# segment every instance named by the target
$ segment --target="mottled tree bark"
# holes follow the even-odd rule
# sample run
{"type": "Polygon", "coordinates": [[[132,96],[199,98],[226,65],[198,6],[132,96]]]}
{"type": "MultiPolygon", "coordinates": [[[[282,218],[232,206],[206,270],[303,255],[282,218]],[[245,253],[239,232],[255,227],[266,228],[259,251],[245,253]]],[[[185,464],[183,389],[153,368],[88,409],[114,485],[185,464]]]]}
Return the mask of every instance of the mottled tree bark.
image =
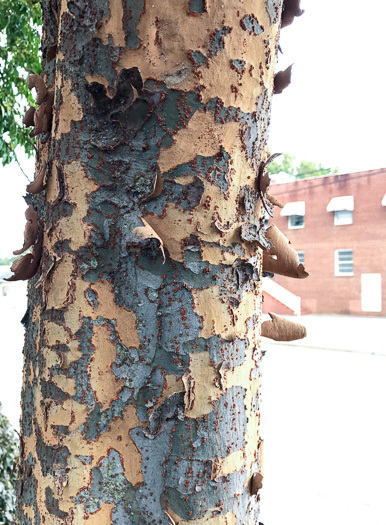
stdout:
{"type": "MultiPolygon", "coordinates": [[[[24,321],[26,330],[18,516],[17,524],[101,525],[210,523],[247,525],[258,523],[258,491],[261,485],[259,424],[261,280],[261,246],[270,246],[263,233],[263,193],[258,185],[259,167],[267,156],[266,145],[282,0],[228,0],[222,3],[200,0],[43,0],[43,78],[53,99],[53,122],[34,123],[38,144],[37,181],[28,202],[38,211],[43,234],[43,252],[38,274],[30,280],[28,309],[24,321]]],[[[52,101],[44,92],[46,106],[50,112],[52,101]]]]}

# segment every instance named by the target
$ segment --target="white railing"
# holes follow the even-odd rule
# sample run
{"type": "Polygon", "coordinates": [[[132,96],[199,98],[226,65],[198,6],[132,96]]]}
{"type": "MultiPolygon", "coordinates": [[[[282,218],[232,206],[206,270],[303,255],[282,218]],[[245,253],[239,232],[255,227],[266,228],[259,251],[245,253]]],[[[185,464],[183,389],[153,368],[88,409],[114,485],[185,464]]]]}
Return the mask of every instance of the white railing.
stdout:
{"type": "Polygon", "coordinates": [[[301,315],[301,297],[297,296],[285,288],[274,281],[270,278],[267,277],[263,279],[262,288],[264,293],[265,292],[294,312],[295,315],[301,315]]]}

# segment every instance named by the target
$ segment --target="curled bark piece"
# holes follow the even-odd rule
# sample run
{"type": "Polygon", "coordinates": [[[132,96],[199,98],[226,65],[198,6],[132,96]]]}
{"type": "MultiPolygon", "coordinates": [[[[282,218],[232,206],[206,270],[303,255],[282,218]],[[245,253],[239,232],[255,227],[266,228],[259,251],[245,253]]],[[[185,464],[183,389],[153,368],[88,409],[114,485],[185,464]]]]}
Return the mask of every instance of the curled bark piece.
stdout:
{"type": "Polygon", "coordinates": [[[273,207],[267,197],[267,191],[271,181],[269,173],[266,169],[269,164],[274,160],[282,154],[280,153],[276,153],[269,156],[267,160],[260,163],[258,170],[258,174],[256,183],[257,189],[263,205],[267,213],[273,218],[273,207]]]}
{"type": "Polygon", "coordinates": [[[32,138],[39,134],[45,133],[49,132],[51,128],[52,116],[52,111],[54,99],[54,92],[48,92],[46,100],[38,107],[34,114],[34,130],[29,134],[32,138]]]}
{"type": "Polygon", "coordinates": [[[144,203],[149,201],[154,198],[158,197],[162,193],[164,181],[163,177],[159,172],[154,179],[154,184],[153,189],[151,195],[150,195],[144,199],[144,203]]]}
{"type": "Polygon", "coordinates": [[[143,227],[136,227],[131,231],[138,237],[146,241],[153,239],[157,240],[159,243],[159,249],[161,250],[163,257],[163,263],[165,263],[165,254],[162,240],[149,224],[141,216],[141,219],[144,225],[143,227]]]}
{"type": "Polygon", "coordinates": [[[39,226],[38,217],[37,213],[31,205],[29,205],[25,213],[25,216],[27,221],[24,232],[24,241],[23,246],[21,249],[13,251],[13,255],[19,255],[25,251],[32,246],[35,242],[37,237],[39,226]]]}
{"type": "Polygon", "coordinates": [[[261,335],[265,337],[272,339],[276,341],[291,341],[305,338],[307,334],[306,332],[306,328],[302,325],[286,319],[273,313],[269,313],[271,320],[262,322],[261,335]]]}
{"type": "Polygon", "coordinates": [[[46,98],[48,93],[48,90],[41,76],[35,73],[33,74],[28,76],[27,79],[27,84],[29,89],[31,90],[35,88],[37,94],[36,103],[40,106],[46,98]]]}
{"type": "Polygon", "coordinates": [[[45,189],[46,186],[44,182],[46,171],[46,167],[47,163],[45,162],[44,162],[42,167],[38,173],[34,181],[27,185],[26,190],[28,192],[33,194],[37,194],[41,192],[45,189]]]}
{"type": "Polygon", "coordinates": [[[286,87],[288,87],[291,82],[291,80],[292,68],[293,64],[283,71],[278,72],[275,76],[274,81],[274,89],[273,93],[276,94],[281,94],[286,87]]]}
{"type": "Polygon", "coordinates": [[[234,222],[232,221],[228,221],[224,223],[219,219],[218,218],[215,222],[215,225],[218,230],[224,233],[226,233],[231,229],[234,224],[234,222]]]}
{"type": "Polygon", "coordinates": [[[184,405],[184,400],[185,392],[179,392],[173,394],[166,399],[162,405],[156,408],[149,418],[149,426],[143,430],[144,435],[150,439],[153,439],[163,432],[169,420],[176,418],[183,419],[184,405]]]}
{"type": "Polygon", "coordinates": [[[43,241],[43,230],[40,223],[36,242],[33,247],[31,253],[22,256],[15,260],[11,267],[11,271],[15,274],[5,280],[9,281],[13,281],[26,280],[31,279],[36,273],[39,267],[42,253],[43,241]]]}
{"type": "MultiPolygon", "coordinates": [[[[233,264],[233,268],[237,279],[239,289],[244,289],[247,284],[251,281],[260,281],[258,268],[257,268],[247,261],[240,258],[237,258],[233,264]]],[[[228,299],[233,299],[232,297],[228,299]]]]}
{"type": "Polygon", "coordinates": [[[305,271],[304,265],[300,263],[298,255],[295,249],[290,246],[290,241],[285,236],[277,227],[273,225],[266,230],[265,235],[272,247],[268,251],[263,254],[263,270],[265,271],[290,277],[303,279],[309,276],[309,273],[305,271]]]}
{"type": "Polygon", "coordinates": [[[184,400],[185,410],[192,410],[192,409],[194,405],[195,395],[194,390],[195,392],[195,382],[190,372],[187,372],[182,376],[182,380],[185,388],[185,393],[184,400]]]}
{"type": "Polygon", "coordinates": [[[301,16],[304,12],[304,10],[300,9],[300,0],[284,0],[281,21],[281,29],[293,23],[295,17],[301,16]]]}
{"type": "Polygon", "coordinates": [[[176,523],[173,519],[168,512],[164,511],[165,515],[168,517],[169,521],[169,525],[176,525],[176,523]]]}
{"type": "Polygon", "coordinates": [[[273,196],[268,193],[266,193],[265,198],[274,206],[278,206],[276,207],[283,208],[284,206],[284,204],[279,201],[276,197],[273,196]]]}
{"type": "Polygon", "coordinates": [[[92,82],[85,87],[90,93],[94,100],[94,105],[93,109],[95,116],[99,119],[109,120],[115,113],[123,112],[131,106],[140,95],[143,98],[149,94],[143,87],[143,81],[140,72],[136,66],[129,69],[123,68],[119,73],[115,85],[116,94],[111,99],[107,94],[106,86],[97,82],[92,82]]]}
{"type": "Polygon", "coordinates": [[[250,491],[251,495],[256,495],[258,492],[263,486],[263,478],[262,474],[259,472],[253,474],[250,481],[250,491]]]}
{"type": "Polygon", "coordinates": [[[29,107],[24,116],[23,120],[23,124],[27,127],[33,127],[34,125],[34,116],[36,109],[36,108],[32,106],[30,107],[29,107]]]}

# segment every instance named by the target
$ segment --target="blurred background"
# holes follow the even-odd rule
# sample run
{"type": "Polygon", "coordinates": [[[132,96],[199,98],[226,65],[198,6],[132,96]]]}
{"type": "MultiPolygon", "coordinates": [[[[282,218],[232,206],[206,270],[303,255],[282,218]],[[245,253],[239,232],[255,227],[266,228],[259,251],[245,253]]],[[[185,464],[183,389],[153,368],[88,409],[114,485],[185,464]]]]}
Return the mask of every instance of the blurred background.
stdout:
{"type": "MultiPolygon", "coordinates": [[[[283,152],[270,167],[273,180],[270,192],[286,206],[275,209],[275,219],[267,218],[267,225],[275,224],[291,241],[310,276],[307,280],[264,277],[264,314],[273,311],[305,324],[308,332],[307,339],[284,344],[263,340],[262,434],[265,442],[264,467],[264,487],[261,492],[261,521],[266,525],[386,525],[386,426],[385,422],[386,396],[386,283],[386,168],[384,87],[386,83],[386,70],[384,66],[386,4],[381,0],[369,0],[366,4],[355,0],[301,0],[305,14],[281,32],[278,72],[293,63],[291,85],[281,94],[273,97],[269,146],[271,153],[283,152]]],[[[9,273],[13,250],[22,247],[25,204],[23,198],[27,178],[33,180],[34,162],[17,149],[18,160],[1,168],[0,217],[1,230],[0,249],[0,399],[2,411],[16,430],[19,424],[22,365],[23,329],[20,321],[26,309],[26,285],[22,282],[9,283],[3,280],[9,273]]]]}

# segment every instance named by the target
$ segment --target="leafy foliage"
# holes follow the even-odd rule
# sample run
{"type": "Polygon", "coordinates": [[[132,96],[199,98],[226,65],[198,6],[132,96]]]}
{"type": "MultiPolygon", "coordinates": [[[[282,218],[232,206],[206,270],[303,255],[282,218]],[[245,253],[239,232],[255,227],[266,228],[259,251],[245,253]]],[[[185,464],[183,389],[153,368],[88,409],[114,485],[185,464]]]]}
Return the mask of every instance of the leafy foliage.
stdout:
{"type": "MultiPolygon", "coordinates": [[[[17,258],[17,256],[12,256],[14,257],[8,258],[9,257],[0,258],[0,266],[3,265],[11,265],[17,258]]],[[[1,521],[0,524],[1,525],[1,521]]]]}
{"type": "Polygon", "coordinates": [[[25,82],[26,74],[25,67],[40,73],[40,35],[39,30],[41,22],[41,10],[40,3],[33,0],[0,0],[0,156],[3,166],[16,159],[15,146],[22,146],[29,156],[34,152],[33,142],[29,137],[29,130],[23,126],[22,120],[26,107],[34,104],[34,99],[25,82]]]}
{"type": "Polygon", "coordinates": [[[302,160],[300,163],[295,164],[295,158],[287,153],[284,153],[277,161],[273,161],[268,167],[268,171],[271,175],[283,173],[294,176],[295,179],[299,179],[312,177],[338,173],[338,168],[325,168],[320,162],[318,165],[314,162],[302,160]]]}
{"type": "Polygon", "coordinates": [[[0,525],[11,525],[13,522],[13,516],[15,508],[15,486],[17,475],[14,467],[18,454],[18,447],[17,440],[10,426],[6,417],[0,412],[0,525]]]}

